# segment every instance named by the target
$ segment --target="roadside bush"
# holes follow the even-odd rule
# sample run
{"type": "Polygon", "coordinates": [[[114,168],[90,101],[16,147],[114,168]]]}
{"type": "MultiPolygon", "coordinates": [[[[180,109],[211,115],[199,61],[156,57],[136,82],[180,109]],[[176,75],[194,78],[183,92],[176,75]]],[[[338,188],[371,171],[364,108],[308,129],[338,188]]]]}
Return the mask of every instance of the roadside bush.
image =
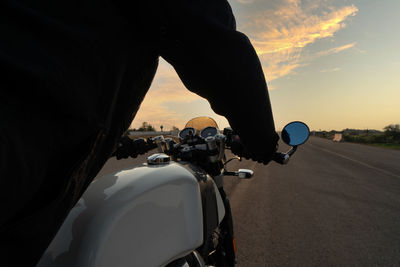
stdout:
{"type": "Polygon", "coordinates": [[[373,135],[372,138],[371,143],[387,143],[387,139],[385,135],[383,134],[376,134],[378,135],[373,135]]]}
{"type": "Polygon", "coordinates": [[[360,143],[364,144],[379,143],[388,143],[388,138],[383,134],[374,134],[372,135],[363,134],[359,135],[343,135],[344,141],[349,142],[360,143]]]}

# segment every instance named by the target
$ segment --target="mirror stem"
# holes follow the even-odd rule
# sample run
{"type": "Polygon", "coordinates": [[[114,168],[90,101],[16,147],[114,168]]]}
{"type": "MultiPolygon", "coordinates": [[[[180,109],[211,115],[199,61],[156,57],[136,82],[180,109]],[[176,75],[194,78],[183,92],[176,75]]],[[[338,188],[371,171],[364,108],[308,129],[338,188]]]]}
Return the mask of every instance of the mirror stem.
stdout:
{"type": "Polygon", "coordinates": [[[297,150],[297,146],[293,146],[286,154],[289,154],[287,155],[292,156],[295,152],[297,150]]]}

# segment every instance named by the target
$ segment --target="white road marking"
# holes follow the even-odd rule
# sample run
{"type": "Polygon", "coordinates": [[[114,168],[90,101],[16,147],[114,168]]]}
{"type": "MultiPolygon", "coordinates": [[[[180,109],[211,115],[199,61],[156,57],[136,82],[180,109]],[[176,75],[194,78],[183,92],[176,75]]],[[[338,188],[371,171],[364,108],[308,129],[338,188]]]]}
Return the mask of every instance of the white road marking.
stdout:
{"type": "Polygon", "coordinates": [[[359,164],[369,168],[385,174],[391,176],[398,178],[400,178],[400,175],[398,175],[383,169],[375,167],[366,163],[351,158],[343,155],[336,152],[331,151],[327,149],[323,148],[320,147],[312,144],[307,144],[309,145],[326,152],[340,157],[350,161],[352,161],[359,164]]]}

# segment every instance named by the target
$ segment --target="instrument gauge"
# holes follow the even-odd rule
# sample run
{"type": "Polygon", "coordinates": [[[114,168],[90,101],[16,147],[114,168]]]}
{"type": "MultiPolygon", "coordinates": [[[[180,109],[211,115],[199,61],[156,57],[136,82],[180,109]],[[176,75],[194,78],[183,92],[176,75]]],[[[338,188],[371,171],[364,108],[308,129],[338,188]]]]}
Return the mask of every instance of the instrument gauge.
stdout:
{"type": "Polygon", "coordinates": [[[219,132],[219,130],[215,127],[207,127],[205,128],[200,132],[200,136],[205,139],[206,138],[212,136],[216,136],[219,132]]]}
{"type": "Polygon", "coordinates": [[[196,134],[196,130],[194,128],[190,127],[185,127],[187,128],[182,129],[179,133],[178,135],[180,139],[183,139],[190,135],[194,136],[196,134]]]}

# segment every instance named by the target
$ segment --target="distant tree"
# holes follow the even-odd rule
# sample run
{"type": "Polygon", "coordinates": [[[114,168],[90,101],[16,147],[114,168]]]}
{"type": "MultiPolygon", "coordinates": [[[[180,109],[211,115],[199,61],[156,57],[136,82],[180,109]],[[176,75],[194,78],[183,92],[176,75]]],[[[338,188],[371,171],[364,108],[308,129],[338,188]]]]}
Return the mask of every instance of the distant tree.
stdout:
{"type": "Polygon", "coordinates": [[[400,132],[400,124],[392,124],[390,125],[389,125],[385,127],[384,128],[385,132],[400,132]]]}
{"type": "Polygon", "coordinates": [[[140,128],[139,127],[137,131],[155,131],[155,128],[150,124],[146,122],[143,122],[141,127],[140,128]]]}
{"type": "Polygon", "coordinates": [[[162,132],[163,130],[163,125],[160,125],[160,128],[162,132]]]}
{"type": "Polygon", "coordinates": [[[172,126],[172,131],[179,131],[179,128],[175,126],[172,126]]]}
{"type": "Polygon", "coordinates": [[[384,135],[390,139],[395,142],[400,142],[400,124],[393,124],[386,126],[384,129],[384,135]]]}

